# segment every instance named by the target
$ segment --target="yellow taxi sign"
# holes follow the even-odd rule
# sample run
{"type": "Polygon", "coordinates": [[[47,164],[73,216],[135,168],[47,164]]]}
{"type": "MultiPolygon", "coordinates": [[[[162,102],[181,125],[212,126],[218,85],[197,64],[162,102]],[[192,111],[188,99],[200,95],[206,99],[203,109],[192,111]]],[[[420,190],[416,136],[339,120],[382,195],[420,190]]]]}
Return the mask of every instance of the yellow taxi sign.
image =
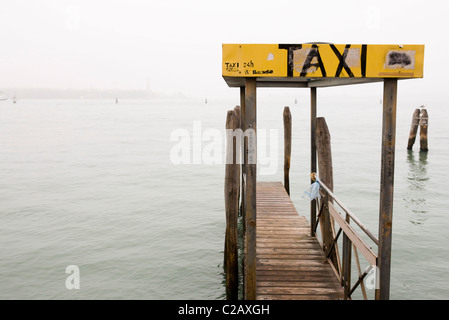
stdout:
{"type": "Polygon", "coordinates": [[[336,78],[423,78],[424,45],[384,45],[330,44],[316,43],[318,44],[223,44],[222,50],[222,77],[250,77],[273,78],[301,78],[305,79],[336,78]]]}

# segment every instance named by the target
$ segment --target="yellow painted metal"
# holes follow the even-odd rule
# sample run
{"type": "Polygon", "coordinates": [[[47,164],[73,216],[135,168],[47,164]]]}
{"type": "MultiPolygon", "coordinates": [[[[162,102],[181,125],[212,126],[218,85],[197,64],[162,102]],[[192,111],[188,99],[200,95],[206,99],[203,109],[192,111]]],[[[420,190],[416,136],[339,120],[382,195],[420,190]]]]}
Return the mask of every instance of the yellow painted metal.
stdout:
{"type": "Polygon", "coordinates": [[[227,77],[259,77],[282,78],[287,77],[312,79],[317,78],[422,78],[424,62],[424,45],[387,45],[325,44],[222,44],[222,76],[227,77]]]}

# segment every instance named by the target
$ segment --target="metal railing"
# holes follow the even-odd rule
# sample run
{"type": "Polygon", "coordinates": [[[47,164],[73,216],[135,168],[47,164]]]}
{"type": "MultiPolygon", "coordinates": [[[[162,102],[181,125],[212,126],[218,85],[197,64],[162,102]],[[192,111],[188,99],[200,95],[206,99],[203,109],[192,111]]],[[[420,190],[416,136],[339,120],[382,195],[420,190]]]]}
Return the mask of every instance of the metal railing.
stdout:
{"type": "MultiPolygon", "coordinates": [[[[318,215],[313,223],[313,232],[326,254],[327,258],[338,278],[344,288],[345,295],[345,299],[352,299],[352,295],[358,287],[360,287],[363,298],[368,299],[364,280],[372,271],[376,272],[378,265],[378,256],[371,247],[350,224],[351,219],[359,228],[373,243],[373,245],[378,246],[379,241],[368,229],[318,177],[314,172],[312,176],[315,181],[319,183],[320,187],[321,198],[316,201],[318,215]],[[324,234],[321,242],[318,236],[317,228],[324,214],[327,217],[330,225],[330,231],[332,240],[330,245],[326,246],[324,239],[324,234]],[[354,284],[351,286],[352,267],[352,251],[356,264],[358,277],[354,284]],[[370,265],[362,272],[359,256],[359,251],[370,265]],[[342,252],[340,255],[338,243],[341,235],[342,237],[342,252]],[[336,207],[339,207],[345,215],[344,217],[336,207]],[[339,229],[336,231],[337,224],[339,229]]],[[[374,279],[374,285],[377,290],[377,283],[374,279]]]]}

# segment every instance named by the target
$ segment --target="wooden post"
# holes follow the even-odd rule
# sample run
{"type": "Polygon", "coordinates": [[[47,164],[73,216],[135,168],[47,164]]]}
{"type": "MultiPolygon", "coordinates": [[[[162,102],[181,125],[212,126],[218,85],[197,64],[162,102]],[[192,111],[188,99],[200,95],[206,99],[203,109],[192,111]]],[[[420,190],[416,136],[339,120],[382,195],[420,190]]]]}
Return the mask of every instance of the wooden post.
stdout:
{"type": "Polygon", "coordinates": [[[428,125],[428,114],[426,109],[422,109],[420,115],[420,120],[419,125],[420,123],[420,149],[423,153],[428,151],[428,139],[427,135],[428,125]]]}
{"type": "MultiPolygon", "coordinates": [[[[332,163],[331,140],[330,134],[324,117],[316,118],[316,147],[318,158],[319,179],[333,192],[333,167],[332,163]]],[[[324,249],[325,251],[330,250],[332,243],[333,235],[328,205],[328,201],[332,203],[332,199],[327,196],[323,199],[324,203],[323,211],[320,217],[320,223],[324,249]]],[[[335,266],[338,266],[335,247],[335,245],[328,257],[333,261],[335,266]]]]}
{"type": "Polygon", "coordinates": [[[226,120],[227,138],[226,159],[225,182],[225,197],[226,219],[225,250],[225,264],[224,262],[226,277],[226,295],[228,300],[238,300],[238,201],[240,181],[240,173],[236,158],[237,148],[241,148],[238,144],[238,138],[235,142],[231,131],[238,128],[239,119],[236,115],[235,111],[228,111],[226,120]]]}
{"type": "Polygon", "coordinates": [[[284,130],[284,186],[289,196],[290,195],[289,176],[291,156],[292,134],[292,120],[290,111],[289,107],[285,106],[283,114],[284,130]]]}
{"type": "MultiPolygon", "coordinates": [[[[242,174],[241,181],[242,189],[241,208],[242,226],[241,230],[242,234],[241,236],[243,240],[243,249],[245,246],[244,242],[246,230],[246,169],[247,159],[246,155],[247,143],[243,135],[241,142],[242,151],[241,153],[242,157],[242,161],[241,170],[242,174]]],[[[240,95],[241,117],[241,128],[244,132],[246,131],[245,110],[245,87],[240,87],[240,95]]],[[[244,284],[246,281],[246,261],[245,257],[246,253],[244,252],[242,262],[242,279],[244,284]]],[[[242,297],[245,297],[245,287],[243,284],[242,289],[242,297]]]]}
{"type": "Polygon", "coordinates": [[[241,129],[241,108],[240,106],[236,106],[234,109],[235,114],[238,120],[237,123],[237,129],[241,129]]]}
{"type": "Polygon", "coordinates": [[[394,188],[395,139],[396,137],[396,119],[397,97],[397,79],[384,79],[383,119],[382,134],[381,176],[380,195],[379,224],[378,268],[379,286],[375,295],[377,300],[388,300],[390,292],[391,253],[392,237],[393,198],[394,188]]]}
{"type": "MultiPolygon", "coordinates": [[[[241,108],[240,106],[236,106],[234,109],[234,111],[238,119],[238,122],[237,129],[242,129],[241,116],[241,108]]],[[[238,195],[238,202],[240,208],[240,204],[242,197],[241,192],[242,194],[242,182],[241,179],[238,180],[240,180],[238,195]]],[[[240,178],[240,177],[241,167],[241,159],[236,159],[236,164],[238,164],[239,178],[240,178]]],[[[241,144],[241,140],[240,143],[239,142],[238,147],[240,147],[240,152],[242,149],[241,144]]],[[[241,153],[242,152],[238,153],[241,154],[241,153]]]]}
{"type": "MultiPolygon", "coordinates": [[[[246,200],[246,167],[247,159],[245,151],[247,147],[247,143],[244,138],[242,141],[242,159],[241,163],[242,163],[241,169],[242,173],[242,201],[241,199],[242,205],[241,210],[243,226],[243,232],[245,232],[246,200]]],[[[246,129],[245,112],[245,87],[240,87],[240,96],[241,118],[241,128],[245,133],[246,129]]]]}
{"type": "Polygon", "coordinates": [[[256,78],[246,78],[245,95],[245,113],[244,117],[245,121],[245,134],[247,141],[245,148],[245,153],[247,157],[246,172],[246,220],[245,239],[246,261],[245,263],[246,269],[244,288],[245,300],[256,300],[256,193],[257,153],[256,126],[256,78]]]}
{"type": "Polygon", "coordinates": [[[419,109],[415,109],[412,120],[409,137],[407,149],[410,150],[412,150],[412,148],[415,142],[418,128],[420,117],[420,111],[419,109]]]}
{"type": "MultiPolygon", "coordinates": [[[[317,165],[316,144],[316,129],[317,107],[317,88],[312,86],[311,91],[311,173],[317,173],[317,165]]],[[[311,200],[310,214],[311,236],[313,236],[315,228],[316,220],[316,206],[317,200],[311,200]]],[[[312,179],[311,184],[315,182],[312,179]]]]}
{"type": "MultiPolygon", "coordinates": [[[[343,250],[342,255],[342,284],[344,288],[344,295],[345,299],[348,299],[349,293],[351,289],[351,273],[352,243],[348,236],[344,232],[343,236],[342,247],[343,250]]],[[[345,221],[350,225],[350,218],[346,213],[346,217],[345,221]]]]}

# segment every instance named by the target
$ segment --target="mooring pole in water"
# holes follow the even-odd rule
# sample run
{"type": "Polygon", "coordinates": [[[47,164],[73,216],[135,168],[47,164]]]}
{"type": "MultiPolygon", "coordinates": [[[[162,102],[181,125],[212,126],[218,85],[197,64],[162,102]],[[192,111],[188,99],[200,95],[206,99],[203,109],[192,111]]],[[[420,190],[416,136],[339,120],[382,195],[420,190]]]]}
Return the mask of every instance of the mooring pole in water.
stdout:
{"type": "MultiPolygon", "coordinates": [[[[330,190],[332,192],[334,191],[333,184],[333,167],[332,160],[331,137],[326,121],[324,117],[318,117],[316,120],[316,147],[318,162],[319,178],[330,190]]],[[[323,200],[324,204],[319,220],[321,228],[322,243],[325,251],[334,264],[334,266],[338,266],[336,247],[332,245],[334,236],[333,236],[331,220],[328,203],[329,202],[333,203],[332,199],[326,193],[323,200]]]]}
{"type": "Polygon", "coordinates": [[[407,149],[411,151],[415,142],[419,124],[420,120],[420,111],[419,109],[415,109],[412,120],[410,131],[407,149]]]}
{"type": "Polygon", "coordinates": [[[420,149],[423,153],[428,151],[428,138],[427,134],[428,128],[428,114],[426,109],[422,109],[420,115],[420,122],[419,120],[420,128],[420,149]]]}
{"type": "Polygon", "coordinates": [[[383,119],[382,134],[381,176],[380,191],[379,226],[378,266],[379,288],[376,288],[376,300],[388,300],[390,295],[391,254],[392,236],[393,200],[394,186],[395,143],[396,133],[396,119],[397,97],[397,79],[394,78],[390,79],[384,79],[383,119]]]}
{"type": "Polygon", "coordinates": [[[240,119],[237,116],[235,110],[230,110],[227,114],[226,124],[227,134],[226,161],[225,180],[225,199],[226,221],[224,265],[226,276],[226,296],[228,300],[238,300],[238,207],[239,203],[238,199],[239,195],[240,178],[239,161],[237,161],[237,151],[240,146],[238,137],[234,140],[233,131],[238,128],[240,119]]]}
{"type": "Polygon", "coordinates": [[[289,176],[291,157],[292,135],[292,119],[290,110],[288,106],[286,106],[283,111],[284,133],[284,186],[289,196],[290,195],[290,191],[289,176]]]}
{"type": "Polygon", "coordinates": [[[244,300],[256,300],[256,190],[257,158],[256,119],[256,78],[245,78],[245,95],[244,120],[245,134],[247,142],[244,153],[247,158],[246,169],[246,192],[245,203],[246,207],[245,226],[245,244],[246,256],[244,282],[244,300]]]}

